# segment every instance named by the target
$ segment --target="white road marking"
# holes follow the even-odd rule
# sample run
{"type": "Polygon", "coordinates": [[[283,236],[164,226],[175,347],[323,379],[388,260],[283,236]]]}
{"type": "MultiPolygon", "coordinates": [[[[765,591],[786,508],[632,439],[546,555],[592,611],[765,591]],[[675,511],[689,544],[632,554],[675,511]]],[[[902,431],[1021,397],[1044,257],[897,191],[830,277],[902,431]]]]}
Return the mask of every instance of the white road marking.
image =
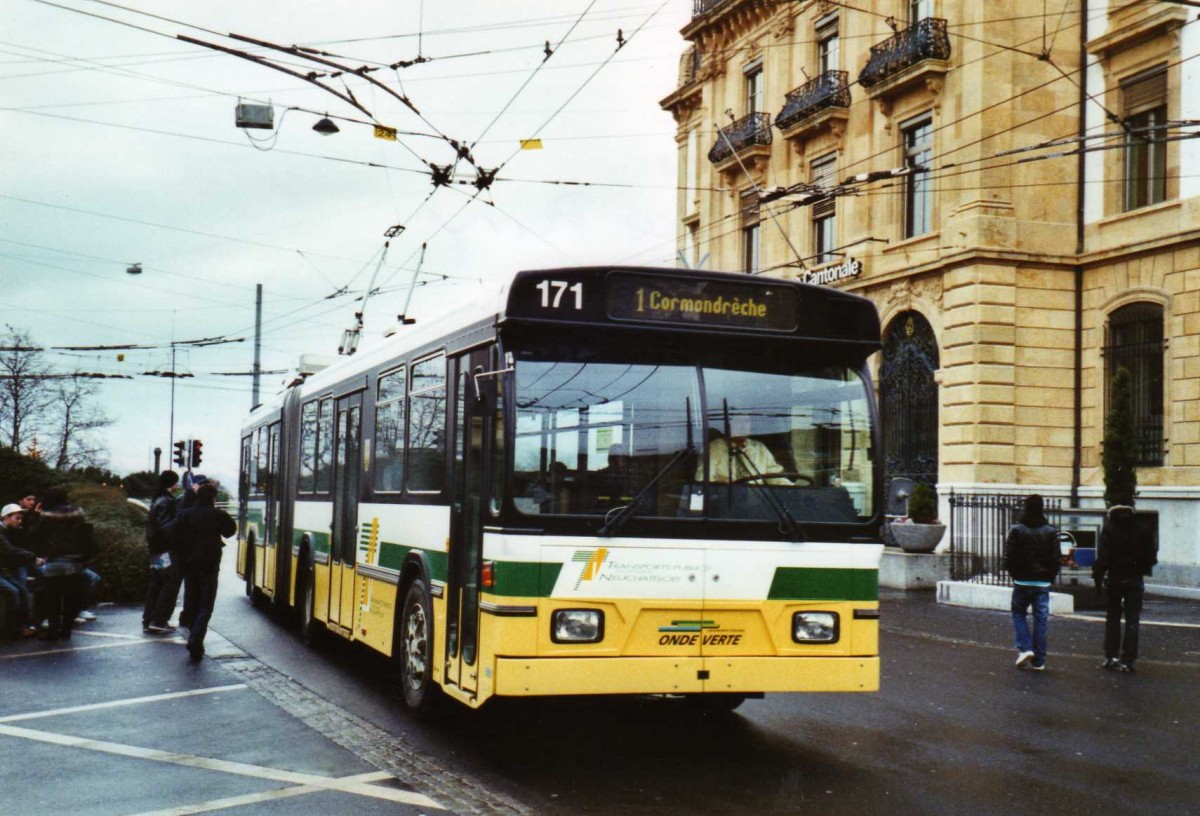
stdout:
{"type": "MultiPolygon", "coordinates": [[[[1200,624],[1196,624],[1147,620],[1143,618],[1139,621],[1141,626],[1154,626],[1195,629],[1200,629],[1200,624]]],[[[1076,614],[1060,614],[1053,617],[1072,620],[1097,622],[1101,623],[1105,623],[1105,617],[1100,617],[1076,614]]]]}
{"type": "Polygon", "coordinates": [[[222,686],[118,700],[36,712],[4,716],[0,716],[0,723],[13,722],[95,710],[127,706],[173,699],[198,696],[249,688],[243,683],[222,686]]]}
{"type": "Polygon", "coordinates": [[[421,794],[397,789],[383,788],[355,781],[351,778],[333,778],[193,755],[164,751],[6,725],[0,725],[0,736],[7,736],[67,747],[71,747],[137,759],[160,762],[238,775],[360,795],[420,807],[443,810],[442,806],[428,797],[421,794]]]}
{"type": "MultiPolygon", "coordinates": [[[[271,801],[319,792],[326,789],[316,786],[304,785],[220,799],[193,805],[186,805],[168,809],[140,813],[132,816],[184,816],[271,801]]],[[[381,781],[392,778],[390,774],[383,772],[373,772],[347,777],[343,777],[341,781],[366,783],[381,781]]]]}
{"type": "Polygon", "coordinates": [[[137,635],[92,631],[82,631],[78,629],[73,631],[73,636],[119,639],[126,640],[142,640],[150,636],[146,634],[137,635]]]}
{"type": "Polygon", "coordinates": [[[177,640],[168,641],[160,639],[139,639],[87,646],[60,648],[52,648],[31,652],[7,655],[0,655],[0,660],[10,660],[37,657],[49,655],[109,648],[113,648],[142,645],[147,643],[182,642],[177,640]]]}

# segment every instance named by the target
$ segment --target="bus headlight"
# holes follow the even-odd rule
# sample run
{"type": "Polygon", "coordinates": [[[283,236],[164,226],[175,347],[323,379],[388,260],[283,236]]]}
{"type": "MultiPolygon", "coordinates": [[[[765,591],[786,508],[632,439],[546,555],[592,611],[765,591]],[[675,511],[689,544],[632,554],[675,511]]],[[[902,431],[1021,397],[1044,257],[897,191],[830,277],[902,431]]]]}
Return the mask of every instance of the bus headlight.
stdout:
{"type": "Polygon", "coordinates": [[[800,643],[828,643],[837,642],[839,635],[839,618],[836,612],[795,612],[792,619],[793,641],[800,643]]]}
{"type": "Polygon", "coordinates": [[[553,612],[551,633],[552,641],[556,643],[582,643],[599,642],[603,637],[604,619],[602,611],[585,609],[560,609],[553,612]]]}

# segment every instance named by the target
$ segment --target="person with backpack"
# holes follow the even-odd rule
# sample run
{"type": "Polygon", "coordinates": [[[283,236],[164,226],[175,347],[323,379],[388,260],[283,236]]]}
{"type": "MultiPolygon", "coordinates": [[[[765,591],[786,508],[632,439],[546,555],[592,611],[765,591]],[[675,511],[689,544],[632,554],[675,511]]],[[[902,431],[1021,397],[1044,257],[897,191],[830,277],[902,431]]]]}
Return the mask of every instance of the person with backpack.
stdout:
{"type": "Polygon", "coordinates": [[[142,620],[144,633],[169,633],[176,630],[169,622],[175,606],[181,581],[180,567],[172,561],[167,530],[177,511],[173,492],[179,482],[179,474],[172,470],[165,470],[160,474],[157,488],[147,515],[146,536],[149,558],[150,576],[142,620]]]}
{"type": "Polygon", "coordinates": [[[1049,523],[1044,514],[1044,499],[1039,495],[1033,494],[1026,497],[1022,514],[1007,536],[1004,553],[1004,565],[1013,579],[1011,610],[1018,654],[1015,666],[1020,669],[1045,670],[1047,653],[1047,639],[1050,599],[1050,586],[1057,575],[1061,564],[1061,555],[1057,537],[1057,529],[1049,523]],[[1031,635],[1028,622],[1028,611],[1033,608],[1034,627],[1031,635]]]}
{"type": "Polygon", "coordinates": [[[204,641],[217,594],[219,569],[224,545],[223,539],[236,533],[236,524],[228,513],[215,507],[216,486],[207,481],[196,488],[194,504],[181,511],[168,528],[168,536],[172,543],[172,550],[182,561],[184,579],[194,599],[194,618],[190,623],[187,647],[192,661],[199,661],[204,655],[204,641]]]}
{"type": "Polygon", "coordinates": [[[1102,595],[1107,591],[1103,669],[1132,673],[1138,656],[1140,620],[1144,597],[1144,577],[1150,575],[1157,562],[1157,543],[1151,531],[1136,518],[1134,509],[1131,505],[1115,504],[1108,509],[1105,523],[1100,534],[1093,571],[1097,592],[1102,595]],[[1122,638],[1122,615],[1125,622],[1122,638]]]}

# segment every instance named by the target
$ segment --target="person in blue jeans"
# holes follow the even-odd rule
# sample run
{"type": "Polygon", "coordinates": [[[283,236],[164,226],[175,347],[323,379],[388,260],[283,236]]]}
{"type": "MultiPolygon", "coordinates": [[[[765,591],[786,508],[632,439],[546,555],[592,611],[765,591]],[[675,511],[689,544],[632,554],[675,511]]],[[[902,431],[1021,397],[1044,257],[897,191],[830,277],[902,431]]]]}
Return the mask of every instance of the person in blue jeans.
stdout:
{"type": "Polygon", "coordinates": [[[1044,514],[1044,500],[1040,495],[1032,494],[1026,498],[1022,514],[1010,530],[1005,542],[1004,565],[1013,580],[1011,608],[1017,652],[1016,667],[1043,671],[1046,666],[1050,592],[1050,587],[1057,575],[1061,564],[1061,554],[1057,537],[1057,529],[1049,523],[1044,514]],[[1034,624],[1031,634],[1027,615],[1032,607],[1034,624]]]}

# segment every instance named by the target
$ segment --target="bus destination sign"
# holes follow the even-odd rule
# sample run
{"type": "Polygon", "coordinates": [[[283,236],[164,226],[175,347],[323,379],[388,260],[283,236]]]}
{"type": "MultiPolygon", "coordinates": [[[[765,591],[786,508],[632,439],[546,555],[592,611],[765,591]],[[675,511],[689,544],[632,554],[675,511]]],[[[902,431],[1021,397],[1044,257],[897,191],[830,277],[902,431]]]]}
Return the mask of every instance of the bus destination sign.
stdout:
{"type": "Polygon", "coordinates": [[[614,272],[607,280],[607,311],[609,318],[617,320],[791,332],[796,328],[798,311],[797,290],[786,286],[765,285],[759,282],[736,282],[669,276],[653,276],[614,272]]]}

